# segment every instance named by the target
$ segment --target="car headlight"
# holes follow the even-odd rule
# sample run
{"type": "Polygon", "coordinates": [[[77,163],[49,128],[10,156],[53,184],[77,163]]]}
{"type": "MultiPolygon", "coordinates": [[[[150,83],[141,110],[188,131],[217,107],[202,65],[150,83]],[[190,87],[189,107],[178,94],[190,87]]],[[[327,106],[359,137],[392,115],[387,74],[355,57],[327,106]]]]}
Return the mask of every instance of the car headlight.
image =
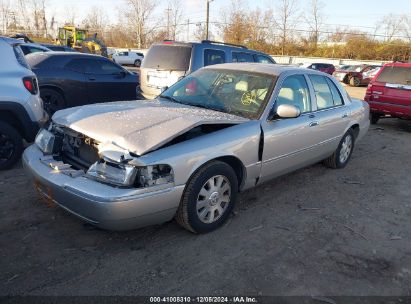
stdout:
{"type": "Polygon", "coordinates": [[[131,186],[134,184],[137,172],[137,170],[135,167],[126,165],[120,165],[103,161],[103,159],[93,164],[87,171],[87,175],[100,181],[124,187],[131,186]]]}
{"type": "Polygon", "coordinates": [[[100,160],[92,165],[87,172],[87,176],[109,184],[111,184],[122,187],[129,187],[133,186],[137,188],[143,188],[165,184],[173,182],[174,180],[173,172],[170,166],[166,165],[158,165],[142,167],[135,167],[130,165],[110,163],[104,160],[100,160]]]}
{"type": "Polygon", "coordinates": [[[41,129],[43,130],[40,130],[36,137],[35,142],[35,143],[44,154],[49,154],[47,155],[53,154],[58,152],[59,147],[61,144],[61,138],[56,136],[52,133],[45,129],[41,129]]]}

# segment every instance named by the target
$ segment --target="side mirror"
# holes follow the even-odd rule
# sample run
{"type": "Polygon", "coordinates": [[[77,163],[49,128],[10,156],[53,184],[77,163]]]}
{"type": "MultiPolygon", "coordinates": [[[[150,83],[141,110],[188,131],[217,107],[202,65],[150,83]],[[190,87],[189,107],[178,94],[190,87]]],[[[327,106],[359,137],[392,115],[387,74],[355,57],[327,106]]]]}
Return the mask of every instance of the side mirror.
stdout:
{"type": "Polygon", "coordinates": [[[296,106],[292,105],[284,104],[283,105],[279,105],[276,110],[276,115],[281,118],[295,118],[299,117],[301,113],[300,109],[296,106]]]}

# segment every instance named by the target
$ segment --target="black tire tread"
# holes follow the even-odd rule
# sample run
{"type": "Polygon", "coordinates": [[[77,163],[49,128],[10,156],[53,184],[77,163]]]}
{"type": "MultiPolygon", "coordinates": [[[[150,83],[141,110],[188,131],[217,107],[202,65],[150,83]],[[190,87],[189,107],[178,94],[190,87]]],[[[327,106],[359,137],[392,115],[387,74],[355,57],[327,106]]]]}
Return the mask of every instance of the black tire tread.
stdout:
{"type": "MultiPolygon", "coordinates": [[[[353,141],[353,144],[351,153],[353,152],[355,144],[355,138],[354,133],[352,129],[349,129],[344,135],[341,140],[336,151],[329,157],[327,159],[323,160],[323,164],[328,167],[334,169],[339,169],[341,168],[338,163],[338,153],[337,153],[340,149],[341,144],[344,139],[348,133],[350,133],[352,137],[353,141]]],[[[347,162],[347,164],[349,160],[348,158],[347,162]]]]}
{"type": "Polygon", "coordinates": [[[10,124],[0,121],[0,129],[5,130],[9,135],[9,136],[13,138],[15,142],[15,153],[13,154],[11,159],[4,164],[0,166],[0,170],[3,170],[8,169],[11,167],[18,161],[23,150],[23,142],[21,134],[12,126],[10,124]]]}
{"type": "Polygon", "coordinates": [[[216,165],[230,166],[224,162],[218,161],[211,161],[198,169],[191,177],[184,191],[182,198],[175,216],[176,221],[179,225],[193,233],[197,234],[198,232],[190,225],[188,217],[188,211],[189,197],[188,193],[192,192],[195,185],[196,180],[210,168],[216,165]]]}

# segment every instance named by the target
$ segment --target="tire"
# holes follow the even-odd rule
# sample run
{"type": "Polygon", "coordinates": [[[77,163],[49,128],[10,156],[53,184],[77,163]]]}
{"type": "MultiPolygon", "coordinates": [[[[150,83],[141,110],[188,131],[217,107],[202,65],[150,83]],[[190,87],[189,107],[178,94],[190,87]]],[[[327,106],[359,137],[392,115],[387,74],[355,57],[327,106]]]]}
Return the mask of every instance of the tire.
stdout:
{"type": "Polygon", "coordinates": [[[186,229],[194,233],[208,233],[222,226],[232,211],[236,202],[238,191],[238,179],[232,167],[225,163],[220,161],[212,161],[201,168],[191,177],[186,187],[175,217],[177,222],[186,229]]]}
{"type": "Polygon", "coordinates": [[[340,142],[336,151],[328,158],[324,160],[324,164],[328,167],[335,169],[340,169],[345,167],[349,161],[351,157],[354,148],[355,138],[354,133],[352,129],[349,129],[345,134],[340,142]]]}
{"type": "Polygon", "coordinates": [[[15,128],[8,124],[0,121],[0,170],[8,169],[14,165],[19,159],[21,155],[23,148],[23,141],[21,136],[19,132],[15,128]]]}
{"type": "Polygon", "coordinates": [[[141,65],[141,59],[140,61],[139,59],[135,61],[134,64],[135,67],[140,67],[141,65]]]}
{"type": "Polygon", "coordinates": [[[360,86],[360,82],[361,83],[359,78],[357,77],[351,77],[349,81],[350,86],[356,87],[360,86]]]}
{"type": "Polygon", "coordinates": [[[44,89],[40,89],[40,95],[43,101],[45,110],[50,116],[50,117],[57,111],[66,108],[66,103],[64,97],[61,93],[54,89],[50,89],[46,88],[44,89]]]}
{"type": "Polygon", "coordinates": [[[380,118],[380,115],[375,113],[370,113],[370,120],[371,124],[375,125],[376,124],[377,124],[380,118]]]}

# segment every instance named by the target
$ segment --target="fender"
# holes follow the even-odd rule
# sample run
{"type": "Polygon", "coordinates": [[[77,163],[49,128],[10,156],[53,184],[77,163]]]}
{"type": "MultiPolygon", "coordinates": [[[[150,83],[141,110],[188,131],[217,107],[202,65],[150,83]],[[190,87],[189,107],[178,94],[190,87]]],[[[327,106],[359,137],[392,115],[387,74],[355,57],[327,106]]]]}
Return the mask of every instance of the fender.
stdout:
{"type": "MultiPolygon", "coordinates": [[[[19,126],[18,130],[21,134],[23,138],[29,142],[33,142],[37,133],[39,132],[40,124],[31,120],[26,110],[22,105],[15,102],[0,101],[0,112],[5,111],[13,113],[18,121],[15,124],[19,126]]],[[[14,120],[14,118],[11,119],[14,120]]]]}

